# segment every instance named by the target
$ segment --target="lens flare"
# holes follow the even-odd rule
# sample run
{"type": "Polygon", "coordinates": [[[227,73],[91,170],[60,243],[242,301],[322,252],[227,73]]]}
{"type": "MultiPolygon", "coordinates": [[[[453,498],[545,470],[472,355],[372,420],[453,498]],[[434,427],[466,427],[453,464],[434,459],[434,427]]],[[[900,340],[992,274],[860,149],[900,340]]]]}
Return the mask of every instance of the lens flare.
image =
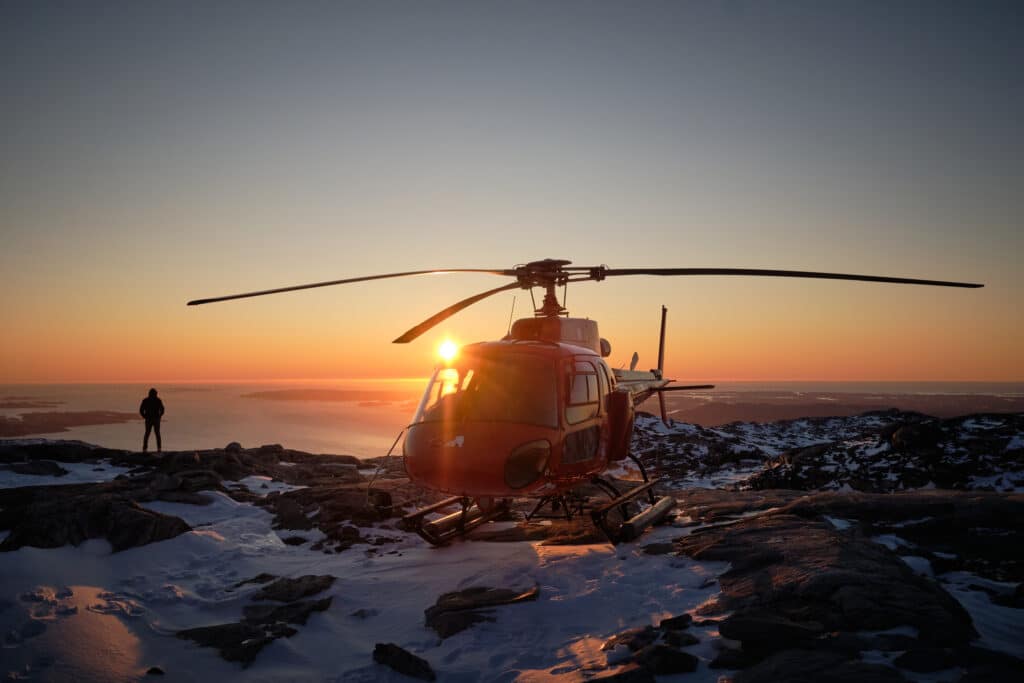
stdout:
{"type": "Polygon", "coordinates": [[[438,355],[445,363],[449,363],[453,361],[458,354],[459,348],[455,342],[449,339],[445,339],[438,348],[438,355]]]}

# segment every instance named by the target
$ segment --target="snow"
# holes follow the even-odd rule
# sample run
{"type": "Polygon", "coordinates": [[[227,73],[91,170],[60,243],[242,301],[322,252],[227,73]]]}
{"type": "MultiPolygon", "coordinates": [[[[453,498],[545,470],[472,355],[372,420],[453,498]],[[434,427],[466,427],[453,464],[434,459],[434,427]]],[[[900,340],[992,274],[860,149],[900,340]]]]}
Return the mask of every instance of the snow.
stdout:
{"type": "Polygon", "coordinates": [[[924,557],[913,555],[901,555],[900,559],[906,563],[916,574],[930,577],[934,577],[934,573],[930,561],[924,557]]]}
{"type": "MultiPolygon", "coordinates": [[[[59,671],[62,678],[98,681],[138,677],[154,664],[164,669],[171,680],[216,679],[220,681],[302,679],[367,681],[403,679],[373,662],[371,654],[376,642],[394,642],[429,660],[442,680],[577,680],[589,669],[604,670],[609,658],[600,645],[616,633],[696,609],[718,594],[716,577],[729,566],[722,562],[697,562],[672,555],[646,556],[637,545],[542,546],[532,543],[463,542],[432,549],[414,535],[388,530],[400,543],[372,549],[360,545],[344,553],[327,555],[283,544],[268,512],[215,491],[208,506],[161,502],[145,503],[146,508],[184,518],[195,530],[166,541],[112,554],[108,542],[94,539],[79,546],[50,549],[24,548],[4,555],[0,564],[1,597],[13,601],[15,606],[0,613],[0,626],[5,632],[31,621],[47,622],[45,633],[4,651],[4,670],[16,671],[47,653],[61,652],[59,671]],[[320,597],[333,596],[329,611],[313,615],[294,637],[269,644],[247,670],[221,660],[215,651],[172,637],[178,629],[236,621],[258,586],[236,584],[263,571],[282,576],[329,573],[340,579],[320,597]],[[424,626],[424,611],[444,592],[481,585],[511,588],[541,587],[538,601],[494,608],[495,623],[481,623],[443,641],[424,626]],[[71,586],[70,598],[50,598],[49,613],[36,615],[19,595],[36,592],[54,594],[63,586],[71,586]],[[65,645],[71,639],[78,655],[64,657],[65,645]]],[[[715,627],[692,628],[703,642],[687,649],[705,662],[687,681],[716,681],[719,673],[705,667],[714,654],[715,627]]],[[[645,534],[644,544],[678,538],[681,529],[668,525],[645,534]]]]}
{"type": "Polygon", "coordinates": [[[999,592],[1010,593],[1017,585],[989,580],[969,572],[950,572],[940,576],[941,583],[963,606],[969,613],[976,629],[981,637],[975,644],[1004,652],[1024,659],[1024,640],[1020,636],[1020,610],[994,604],[986,592],[971,588],[971,586],[982,586],[999,592]]]}
{"type": "Polygon", "coordinates": [[[926,523],[933,520],[933,517],[923,517],[921,518],[917,518],[890,523],[888,526],[895,528],[903,528],[926,523]]]}
{"type": "MultiPolygon", "coordinates": [[[[56,549],[25,548],[0,555],[0,633],[43,631],[1,650],[0,676],[58,655],[42,677],[91,681],[136,679],[152,665],[163,667],[169,680],[281,680],[400,681],[409,680],[373,662],[371,653],[376,642],[393,642],[428,660],[442,680],[573,681],[613,673],[626,653],[600,650],[607,637],[716,602],[718,576],[729,567],[726,563],[696,561],[673,555],[645,555],[643,545],[673,540],[701,528],[685,516],[647,533],[639,543],[627,545],[542,546],[536,543],[458,542],[442,549],[431,548],[415,535],[386,528],[379,532],[399,541],[377,547],[358,545],[340,554],[324,554],[282,542],[295,535],[313,542],[324,539],[322,531],[274,530],[269,512],[219,492],[203,492],[210,505],[157,502],[144,503],[148,509],[184,518],[194,531],[163,542],[114,554],[105,540],[56,549]],[[331,574],[339,580],[319,597],[333,597],[329,611],[314,614],[295,636],[268,645],[247,670],[221,659],[216,652],[173,637],[180,629],[236,621],[259,586],[236,584],[263,572],[281,576],[331,574]],[[480,585],[520,589],[540,587],[539,600],[493,608],[494,623],[481,623],[444,641],[424,625],[424,611],[444,592],[480,585]]],[[[637,434],[648,433],[664,457],[709,458],[708,434],[727,441],[724,450],[774,455],[790,449],[826,443],[823,437],[846,439],[857,455],[839,461],[827,454],[827,467],[849,473],[863,466],[893,475],[889,445],[863,436],[865,426],[878,418],[836,418],[825,423],[804,421],[766,425],[738,423],[712,430],[638,415],[637,434]]],[[[935,576],[930,562],[911,543],[891,532],[871,539],[895,551],[914,572],[935,579],[966,607],[981,635],[980,645],[1024,657],[1019,611],[993,604],[984,589],[1009,594],[1016,584],[1000,584],[963,571],[935,576]]],[[[71,472],[64,477],[28,476],[0,470],[0,487],[105,481],[128,470],[103,463],[60,463],[71,472]]],[[[765,466],[760,460],[747,460],[718,467],[696,467],[672,483],[676,486],[718,488],[738,483],[765,466]]],[[[724,642],[714,626],[690,628],[702,641],[686,649],[703,661],[696,673],[658,680],[716,681],[721,673],[706,668],[724,642]]],[[[257,475],[226,484],[261,496],[302,488],[257,475]]],[[[972,487],[1016,491],[1024,473],[1003,473],[973,479],[972,487]]],[[[983,418],[963,421],[964,430],[982,431],[998,426],[983,418]]],[[[851,529],[857,520],[825,517],[835,530],[851,529]]],[[[947,671],[910,678],[931,683],[950,679],[947,671]]],[[[625,460],[615,473],[630,479],[639,475],[625,460]]],[[[866,652],[865,661],[890,661],[893,653],[866,652]]],[[[1005,450],[1024,448],[1024,437],[1014,436],[1005,450]]],[[[916,636],[916,630],[905,627],[884,632],[916,636]]],[[[901,527],[930,521],[921,517],[892,526],[901,527]]],[[[838,491],[854,490],[844,481],[838,491]]]]}
{"type": "Polygon", "coordinates": [[[885,534],[877,536],[871,537],[869,540],[885,546],[891,550],[896,551],[902,548],[914,548],[913,544],[893,534],[885,534]]]}
{"type": "Polygon", "coordinates": [[[1001,427],[1004,423],[1002,420],[990,418],[970,418],[965,420],[961,423],[961,427],[969,431],[985,431],[1001,427]]]}
{"type": "Polygon", "coordinates": [[[852,526],[853,522],[844,519],[827,516],[823,516],[835,529],[840,530],[846,530],[852,526]]]}
{"type": "Polygon", "coordinates": [[[969,477],[969,488],[976,489],[1001,491],[1002,492],[1024,492],[1024,485],[1015,483],[1020,482],[1024,483],[1024,472],[999,472],[995,474],[984,476],[978,476],[976,475],[969,477]]]}
{"type": "Polygon", "coordinates": [[[261,475],[251,475],[234,482],[225,482],[225,485],[236,488],[243,488],[258,496],[263,497],[271,493],[281,493],[306,488],[306,486],[298,485],[292,485],[279,481],[275,480],[270,477],[261,475]]]}
{"type": "Polygon", "coordinates": [[[12,488],[25,486],[50,485],[62,485],[103,482],[112,480],[121,474],[129,472],[131,468],[115,466],[111,465],[108,459],[94,462],[85,462],[75,463],[57,462],[68,473],[59,477],[43,475],[28,475],[18,474],[10,470],[0,469],[0,488],[12,488]]]}

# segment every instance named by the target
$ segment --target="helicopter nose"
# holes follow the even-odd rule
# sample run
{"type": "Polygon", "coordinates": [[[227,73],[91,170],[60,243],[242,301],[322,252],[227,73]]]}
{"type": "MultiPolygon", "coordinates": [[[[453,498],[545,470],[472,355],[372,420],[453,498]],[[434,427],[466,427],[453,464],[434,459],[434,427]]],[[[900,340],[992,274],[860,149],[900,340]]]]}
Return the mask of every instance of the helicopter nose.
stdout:
{"type": "Polygon", "coordinates": [[[438,490],[469,496],[488,495],[507,495],[512,492],[505,480],[505,468],[508,455],[516,444],[509,443],[509,437],[492,423],[478,423],[467,422],[459,425],[436,423],[420,423],[409,429],[405,446],[405,463],[407,473],[414,482],[438,490]]]}

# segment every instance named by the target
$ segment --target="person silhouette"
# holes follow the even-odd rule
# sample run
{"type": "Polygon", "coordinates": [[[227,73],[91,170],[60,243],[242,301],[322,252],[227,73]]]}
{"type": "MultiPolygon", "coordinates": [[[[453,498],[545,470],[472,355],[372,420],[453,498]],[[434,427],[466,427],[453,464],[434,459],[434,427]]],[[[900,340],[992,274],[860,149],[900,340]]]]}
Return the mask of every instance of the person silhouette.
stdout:
{"type": "Polygon", "coordinates": [[[155,432],[157,448],[157,452],[160,452],[162,447],[160,429],[160,424],[161,418],[164,413],[164,406],[161,400],[157,396],[157,389],[151,388],[148,393],[147,397],[143,399],[140,405],[139,412],[145,421],[145,432],[142,451],[146,452],[148,448],[148,441],[151,430],[155,432]]]}

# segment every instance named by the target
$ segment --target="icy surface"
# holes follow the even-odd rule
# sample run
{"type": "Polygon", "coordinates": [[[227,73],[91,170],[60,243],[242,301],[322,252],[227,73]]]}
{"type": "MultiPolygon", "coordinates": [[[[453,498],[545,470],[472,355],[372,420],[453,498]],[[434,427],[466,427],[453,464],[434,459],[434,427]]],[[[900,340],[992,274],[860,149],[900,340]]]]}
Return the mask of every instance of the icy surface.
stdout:
{"type": "MultiPolygon", "coordinates": [[[[242,488],[262,497],[274,493],[279,493],[306,488],[305,486],[297,485],[292,485],[261,475],[251,475],[234,482],[225,482],[225,485],[236,488],[242,488]]],[[[280,464],[295,465],[292,463],[282,463],[280,464]]]]}
{"type": "Polygon", "coordinates": [[[12,488],[25,486],[78,484],[99,482],[112,480],[121,474],[127,473],[131,469],[111,465],[108,461],[103,460],[96,462],[86,462],[74,463],[58,462],[57,464],[69,473],[61,476],[31,475],[18,474],[8,469],[0,469],[0,488],[12,488]]]}
{"type": "MultiPolygon", "coordinates": [[[[371,655],[375,642],[394,642],[428,660],[443,680],[579,680],[588,669],[604,670],[608,660],[600,645],[613,634],[692,610],[718,593],[715,577],[728,567],[725,563],[693,561],[672,555],[648,556],[637,546],[584,545],[543,547],[532,543],[457,543],[442,549],[429,548],[416,536],[391,531],[402,539],[380,553],[355,550],[331,556],[284,544],[265,510],[207,491],[213,503],[203,506],[161,502],[145,503],[149,509],[182,517],[195,529],[177,538],[113,554],[105,540],[48,550],[26,547],[0,557],[2,596],[16,605],[0,614],[4,631],[33,619],[52,624],[44,635],[4,651],[6,670],[14,670],[38,656],[63,650],[57,639],[74,638],[75,650],[91,656],[62,658],[60,672],[65,678],[98,681],[130,678],[155,665],[166,670],[169,680],[264,680],[307,679],[349,681],[404,680],[373,662],[371,655]],[[236,584],[263,571],[282,576],[329,573],[340,579],[320,597],[333,596],[329,611],[313,615],[294,637],[273,641],[247,670],[221,660],[215,651],[171,637],[178,629],[235,621],[257,586],[236,584]],[[495,608],[493,623],[483,623],[443,641],[424,626],[424,611],[444,592],[481,585],[517,588],[541,587],[538,601],[495,608]],[[53,602],[47,614],[32,614],[31,603],[17,599],[21,594],[55,594],[64,586],[72,587],[73,597],[53,602]],[[100,647],[116,654],[108,657],[95,654],[100,647]]],[[[702,643],[687,649],[705,662],[687,681],[716,681],[718,674],[705,667],[713,656],[714,627],[694,628],[702,643]]],[[[667,541],[680,535],[680,528],[670,526],[652,531],[643,542],[667,541]]]]}

